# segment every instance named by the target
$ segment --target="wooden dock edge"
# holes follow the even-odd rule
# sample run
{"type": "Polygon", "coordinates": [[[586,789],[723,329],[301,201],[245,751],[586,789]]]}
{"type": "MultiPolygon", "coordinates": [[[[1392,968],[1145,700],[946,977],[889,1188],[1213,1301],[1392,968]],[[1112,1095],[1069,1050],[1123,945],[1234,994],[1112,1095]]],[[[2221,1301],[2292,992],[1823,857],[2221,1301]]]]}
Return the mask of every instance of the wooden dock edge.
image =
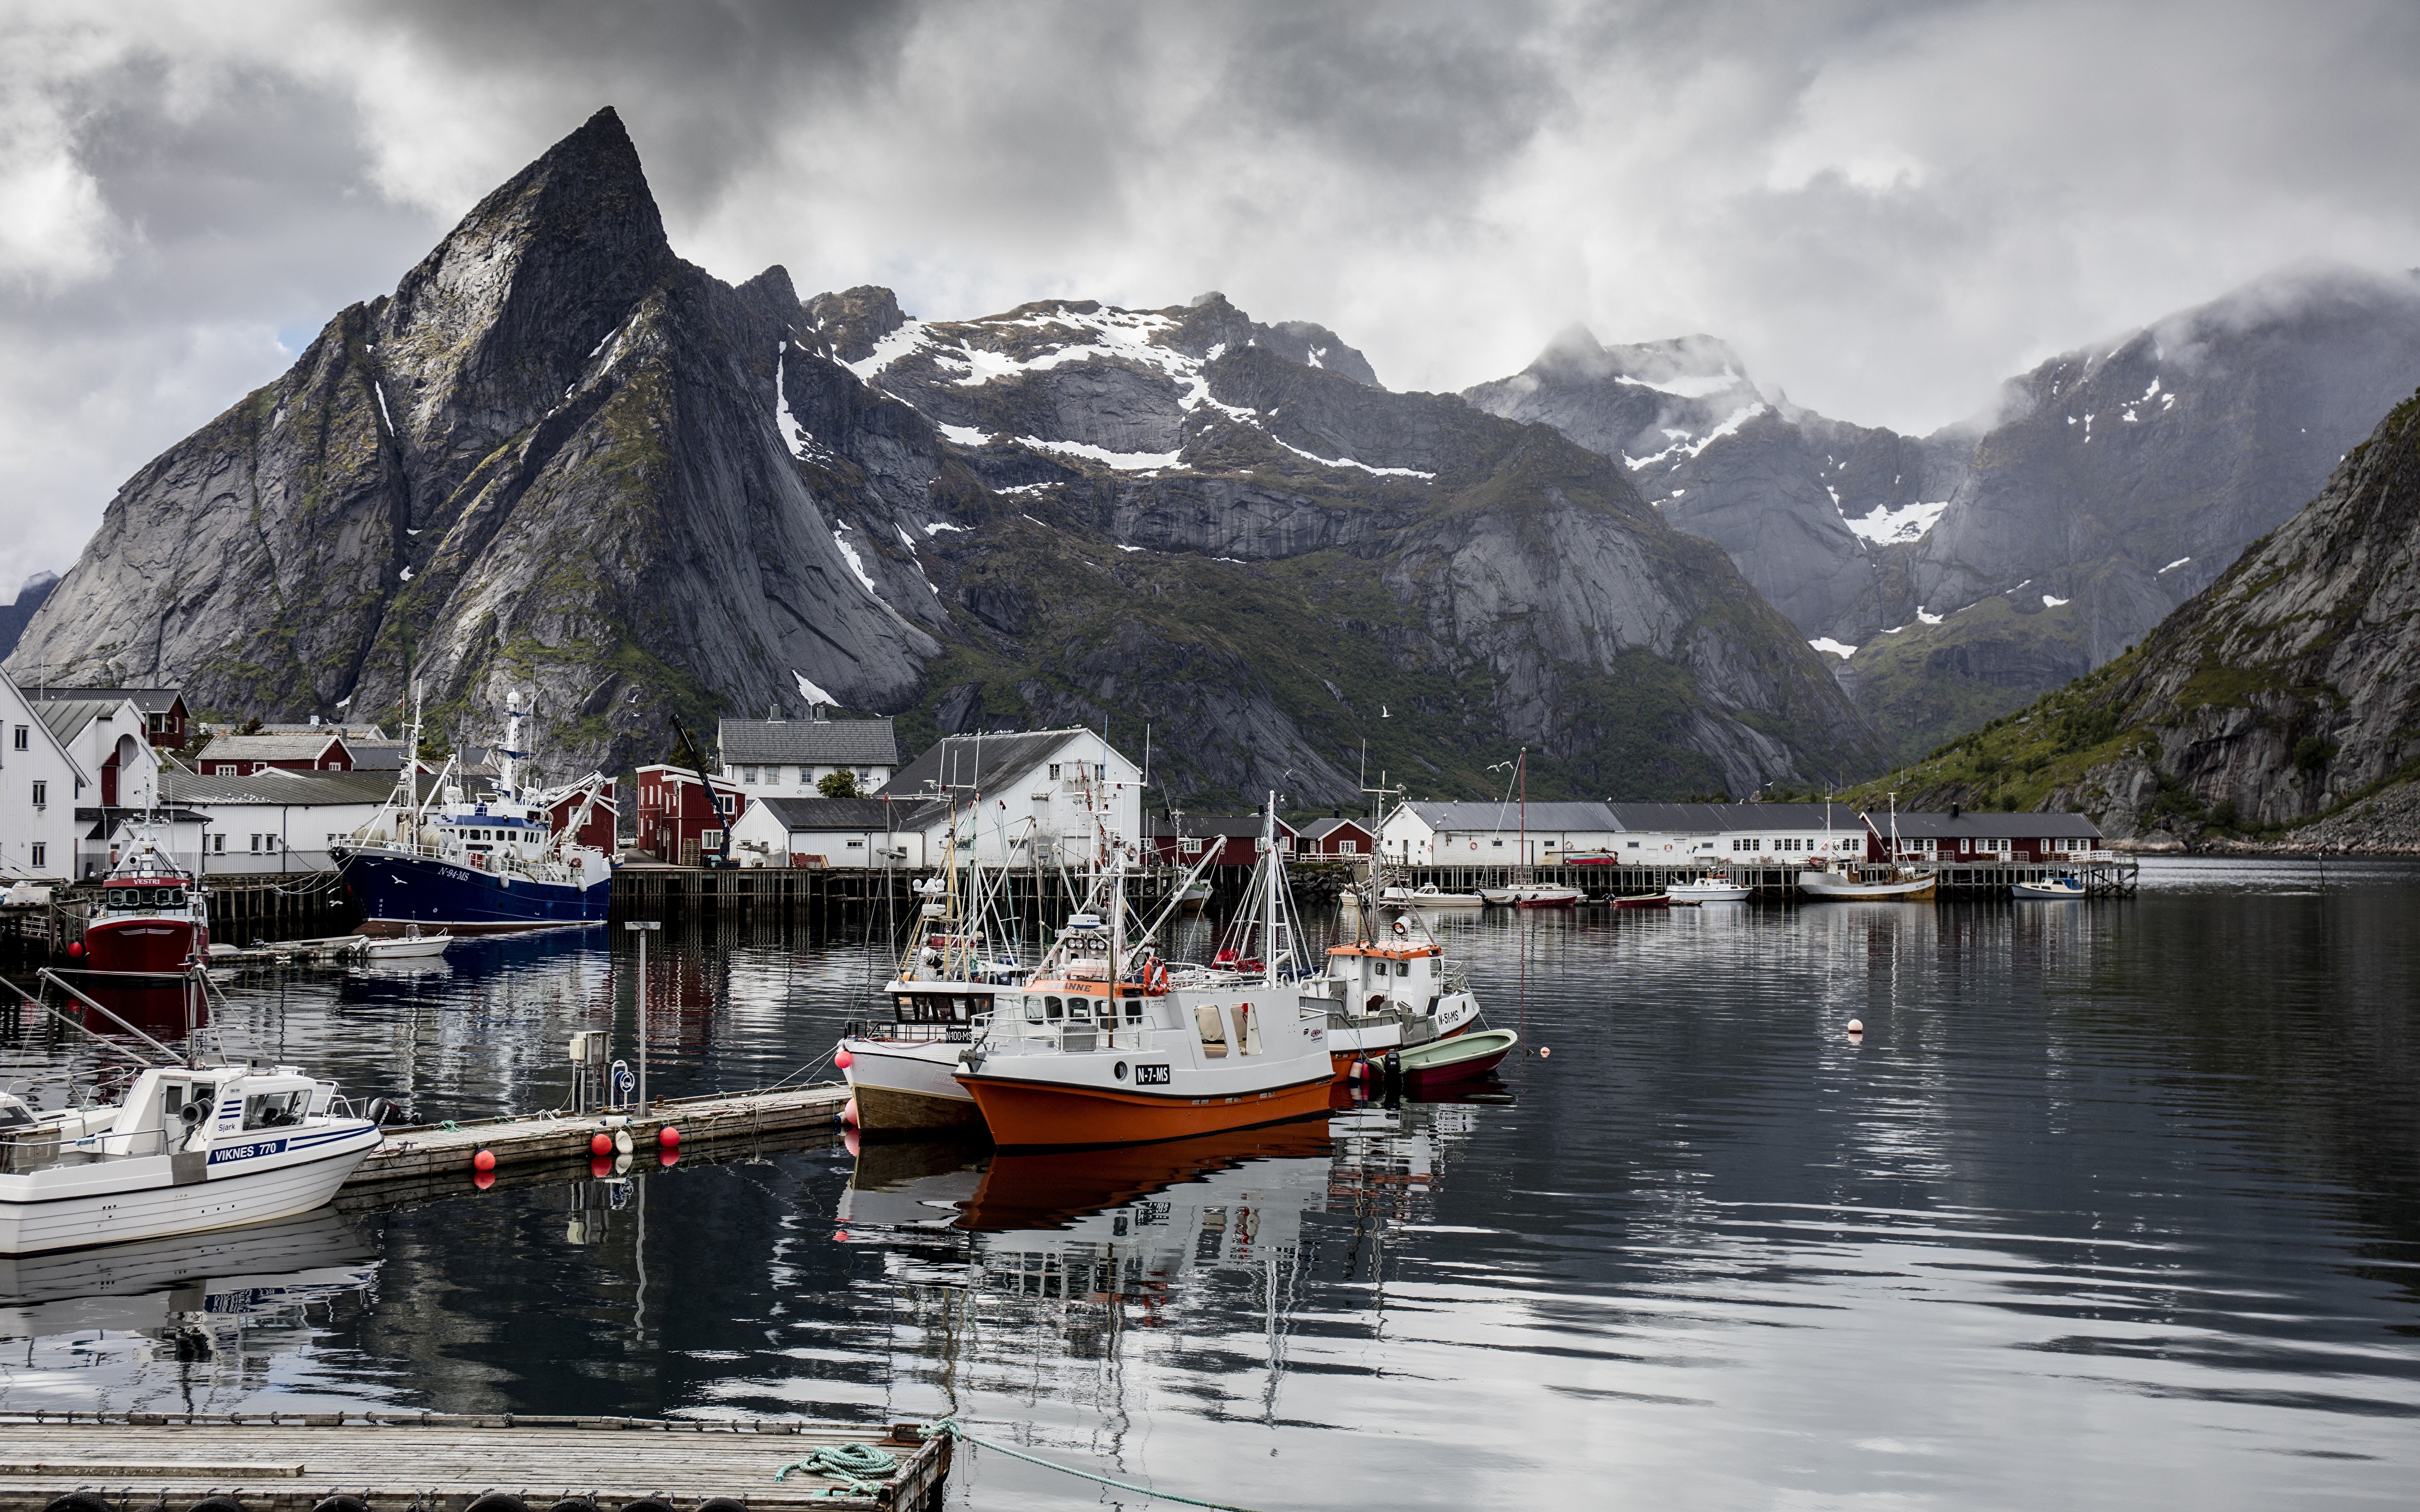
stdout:
{"type": "Polygon", "coordinates": [[[658,1101],[647,1110],[582,1116],[550,1113],[393,1129],[347,1180],[346,1189],[440,1176],[470,1176],[475,1155],[484,1149],[493,1155],[496,1168],[526,1164],[584,1164],[592,1158],[588,1141],[608,1123],[630,1134],[633,1163],[659,1163],[660,1130],[678,1129],[681,1152],[834,1125],[851,1092],[845,1083],[816,1083],[794,1088],[658,1101]]]}
{"type": "Polygon", "coordinates": [[[890,1512],[939,1512],[952,1458],[948,1437],[924,1438],[921,1425],[858,1426],[785,1420],[700,1420],[347,1412],[215,1414],[0,1412],[0,1512],[42,1512],[62,1497],[91,1497],[93,1512],[186,1511],[208,1499],[223,1509],[230,1499],[245,1512],[311,1512],[333,1495],[355,1498],[375,1512],[461,1512],[489,1494],[517,1496],[534,1512],[546,1512],[563,1499],[588,1498],[597,1512],[647,1512],[640,1504],[689,1512],[717,1498],[737,1501],[752,1512],[822,1507],[890,1512]],[[835,1477],[797,1470],[777,1480],[781,1468],[823,1447],[873,1443],[900,1461],[873,1495],[849,1494],[835,1477]]]}

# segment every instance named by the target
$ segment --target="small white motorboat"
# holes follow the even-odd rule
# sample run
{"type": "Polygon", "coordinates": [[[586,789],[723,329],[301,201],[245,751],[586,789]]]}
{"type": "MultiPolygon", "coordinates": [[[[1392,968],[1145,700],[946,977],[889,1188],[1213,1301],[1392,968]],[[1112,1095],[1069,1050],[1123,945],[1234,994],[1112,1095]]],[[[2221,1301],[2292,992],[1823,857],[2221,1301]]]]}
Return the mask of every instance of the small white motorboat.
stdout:
{"type": "Polygon", "coordinates": [[[1427,909],[1472,909],[1483,907],[1486,901],[1478,893],[1447,892],[1431,883],[1413,888],[1392,885],[1381,890],[1379,901],[1385,906],[1427,909]]]}
{"type": "Polygon", "coordinates": [[[1672,904],[1697,904],[1744,901],[1750,895],[1750,887],[1734,883],[1727,874],[1714,873],[1668,886],[1666,895],[1672,904]]]}
{"type": "Polygon", "coordinates": [[[1585,896],[1579,888],[1531,883],[1521,883],[1506,887],[1481,889],[1481,895],[1485,904],[1524,908],[1572,907],[1585,896]]]}
{"type": "Polygon", "coordinates": [[[119,1103],[39,1116],[19,1098],[0,1096],[0,1257],[227,1229],[310,1211],[323,1206],[382,1137],[377,1120],[339,1109],[335,1083],[314,1079],[292,1066],[173,1066],[143,1070],[119,1103]]]}
{"type": "Polygon", "coordinates": [[[442,955],[457,937],[443,931],[431,934],[422,934],[416,922],[406,925],[404,933],[398,936],[365,938],[360,948],[365,959],[375,961],[432,957],[442,955]]]}
{"type": "Polygon", "coordinates": [[[2087,896],[2086,886],[2071,874],[2045,878],[2038,881],[2014,883],[2011,887],[2012,896],[2020,900],[2053,900],[2080,899],[2087,896]]]}

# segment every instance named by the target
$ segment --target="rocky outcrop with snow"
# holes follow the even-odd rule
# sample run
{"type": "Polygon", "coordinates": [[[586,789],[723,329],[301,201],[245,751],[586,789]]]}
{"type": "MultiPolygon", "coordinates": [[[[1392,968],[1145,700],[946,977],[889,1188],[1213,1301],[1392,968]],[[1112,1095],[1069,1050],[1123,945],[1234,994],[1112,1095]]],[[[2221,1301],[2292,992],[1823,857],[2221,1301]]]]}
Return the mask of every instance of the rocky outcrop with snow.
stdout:
{"type": "Polygon", "coordinates": [[[1615,464],[1552,430],[1484,414],[1454,396],[1386,393],[1361,354],[1319,325],[1256,322],[1218,294],[1151,311],[1051,300],[970,321],[920,320],[878,286],[799,298],[779,267],[732,287],[674,255],[630,142],[608,111],[486,199],[387,297],[342,311],[290,370],[134,475],[15,654],[78,681],[181,682],[194,704],[229,715],[396,717],[419,686],[434,722],[476,739],[514,691],[535,699],[548,769],[621,768],[662,754],[671,721],[827,702],[899,715],[910,744],[939,731],[1080,722],[1153,757],[1153,778],[1172,792],[1357,802],[1366,770],[1443,795],[1492,789],[1485,767],[1526,743],[1539,791],[1649,795],[1842,777],[1875,765],[1880,748],[1821,660],[1715,549],[1669,528],[1615,464]]]}
{"type": "Polygon", "coordinates": [[[2081,644],[2085,668],[2105,663],[2203,586],[2312,494],[2376,416],[2420,379],[2420,278],[2306,267],[2282,272],[2123,336],[2048,361],[2008,385],[1994,413],[1919,439],[1828,420],[1757,390],[1734,353],[1713,338],[1602,348],[1584,332],[1565,332],[1526,373],[1469,392],[1492,412],[1544,420],[1626,466],[1670,523],[1720,543],[1764,595],[1827,650],[1857,649],[1840,669],[1904,756],[2014,708],[2068,676],[2081,644]],[[1942,624],[2004,595],[2027,606],[2043,594],[2073,608],[2049,619],[1995,620],[1989,636],[1942,624]],[[1979,654],[1995,670],[1990,679],[1967,674],[1979,654]]]}

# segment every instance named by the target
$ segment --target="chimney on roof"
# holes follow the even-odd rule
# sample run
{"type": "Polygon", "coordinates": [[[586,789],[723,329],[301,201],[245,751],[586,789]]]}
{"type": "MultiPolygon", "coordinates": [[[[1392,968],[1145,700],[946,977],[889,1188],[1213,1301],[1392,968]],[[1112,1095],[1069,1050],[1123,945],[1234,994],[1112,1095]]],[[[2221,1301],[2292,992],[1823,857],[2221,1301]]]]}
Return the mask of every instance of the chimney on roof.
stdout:
{"type": "Polygon", "coordinates": [[[825,722],[828,717],[827,705],[820,703],[810,703],[810,717],[812,722],[825,722]]]}
{"type": "Polygon", "coordinates": [[[1960,802],[1954,801],[1949,805],[1948,815],[1953,821],[1960,817],[1962,807],[1960,802]]]}
{"type": "Polygon", "coordinates": [[[309,725],[314,728],[319,727],[320,721],[320,717],[316,714],[311,714],[308,718],[309,725]]]}

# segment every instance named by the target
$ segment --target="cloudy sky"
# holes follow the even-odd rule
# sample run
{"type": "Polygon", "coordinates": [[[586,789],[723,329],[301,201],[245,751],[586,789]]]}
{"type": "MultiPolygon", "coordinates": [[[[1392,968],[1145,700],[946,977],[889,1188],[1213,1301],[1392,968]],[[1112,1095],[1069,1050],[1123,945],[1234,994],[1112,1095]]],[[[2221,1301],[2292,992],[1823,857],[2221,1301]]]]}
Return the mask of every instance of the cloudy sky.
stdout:
{"type": "Polygon", "coordinates": [[[620,108],[684,255],[735,280],[779,261],[803,290],[884,282],[920,316],[976,315],[1050,294],[1159,306],[1218,286],[1258,317],[1322,320],[1365,349],[1390,388],[1455,389],[1514,370],[1575,319],[1609,342],[1709,331],[1733,342],[1760,381],[1828,414],[1918,431],[1976,411],[2029,363],[2307,258],[2394,269],[2420,264],[2420,8],[2404,3],[1140,3],[646,4],[600,0],[0,4],[0,588],[71,562],[117,484],[159,451],[280,370],[336,307],[385,291],[478,196],[606,102],[620,108]]]}

